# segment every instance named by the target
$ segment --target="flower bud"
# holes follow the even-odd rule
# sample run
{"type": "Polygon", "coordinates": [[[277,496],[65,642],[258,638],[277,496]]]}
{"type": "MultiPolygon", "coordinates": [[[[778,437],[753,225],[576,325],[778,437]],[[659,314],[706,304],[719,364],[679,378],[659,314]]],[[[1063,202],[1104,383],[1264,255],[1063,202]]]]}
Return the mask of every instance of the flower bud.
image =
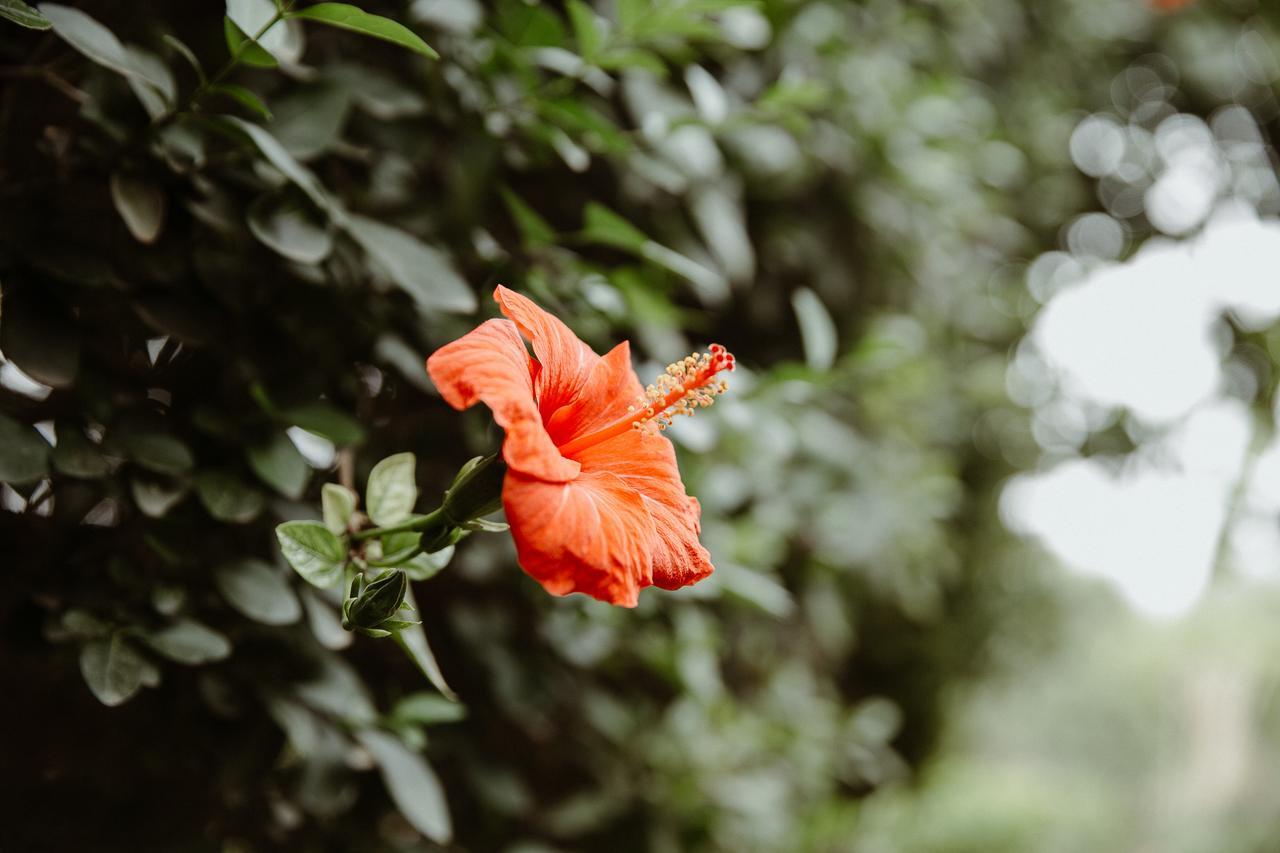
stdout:
{"type": "Polygon", "coordinates": [[[507,466],[497,453],[487,457],[476,457],[464,465],[445,495],[442,509],[447,521],[453,528],[496,511],[502,507],[501,493],[507,466]]]}
{"type": "Polygon", "coordinates": [[[407,576],[402,570],[392,570],[368,584],[360,594],[350,604],[349,608],[345,608],[348,621],[352,627],[373,629],[396,614],[403,603],[407,589],[407,576]]]}

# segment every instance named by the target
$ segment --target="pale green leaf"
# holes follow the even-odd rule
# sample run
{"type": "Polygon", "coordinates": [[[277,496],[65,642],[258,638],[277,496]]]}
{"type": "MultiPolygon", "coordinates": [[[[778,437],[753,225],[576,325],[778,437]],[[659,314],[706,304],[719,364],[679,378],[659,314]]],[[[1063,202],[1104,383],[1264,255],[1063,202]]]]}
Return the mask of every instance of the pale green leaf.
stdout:
{"type": "Polygon", "coordinates": [[[792,306],[797,318],[807,365],[816,370],[827,370],[833,365],[837,354],[837,329],[833,320],[817,294],[807,288],[800,288],[792,294],[792,306]]]}
{"type": "Polygon", "coordinates": [[[214,580],[223,597],[238,611],[249,618],[264,624],[275,625],[291,624],[298,621],[302,613],[298,599],[284,574],[271,564],[255,559],[244,559],[222,565],[215,570],[214,580]]]}
{"type": "Polygon", "coordinates": [[[417,499],[416,473],[416,459],[413,453],[406,452],[387,457],[375,465],[368,478],[365,503],[367,513],[377,526],[389,526],[405,520],[410,516],[417,499]]]}
{"type": "Polygon", "coordinates": [[[290,521],[279,525],[275,530],[284,557],[300,576],[317,587],[327,588],[335,585],[341,578],[347,555],[342,541],[322,523],[314,521],[290,521]]]}
{"type": "Polygon", "coordinates": [[[438,844],[447,844],[452,838],[452,826],[443,788],[437,776],[420,754],[411,750],[400,740],[391,734],[375,729],[365,729],[356,732],[357,739],[372,755],[378,765],[385,784],[393,800],[404,817],[421,833],[438,844]]]}
{"type": "Polygon", "coordinates": [[[155,680],[158,675],[151,664],[142,657],[125,639],[119,632],[109,638],[90,641],[82,647],[79,660],[81,673],[86,683],[99,701],[108,706],[119,706],[133,696],[145,682],[155,680]]]}
{"type": "Polygon", "coordinates": [[[350,520],[356,509],[358,498],[355,492],[341,485],[333,483],[326,483],[322,488],[322,507],[325,526],[332,533],[339,536],[347,533],[350,520]]]}
{"type": "Polygon", "coordinates": [[[230,641],[222,634],[194,620],[183,618],[162,629],[146,634],[144,639],[155,651],[176,662],[192,665],[199,665],[224,659],[230,655],[232,648],[230,641]]]}
{"type": "Polygon", "coordinates": [[[114,172],[110,179],[110,191],[114,205],[133,237],[143,244],[151,244],[158,238],[163,222],[166,206],[166,197],[162,189],[155,182],[140,176],[114,172]]]}

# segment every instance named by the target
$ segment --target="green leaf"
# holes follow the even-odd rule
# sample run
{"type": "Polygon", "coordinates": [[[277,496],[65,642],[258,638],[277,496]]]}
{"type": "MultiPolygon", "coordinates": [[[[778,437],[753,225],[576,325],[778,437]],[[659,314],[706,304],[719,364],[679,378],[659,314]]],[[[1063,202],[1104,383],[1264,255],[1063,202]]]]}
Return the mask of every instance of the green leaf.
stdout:
{"type": "Polygon", "coordinates": [[[336,201],[331,197],[315,175],[299,163],[277,139],[262,127],[233,116],[222,116],[225,120],[244,132],[267,160],[289,180],[305,193],[317,207],[336,218],[344,215],[336,201]]]}
{"type": "Polygon", "coordinates": [[[325,437],[338,446],[346,446],[362,444],[365,438],[364,430],[359,421],[328,403],[318,401],[287,410],[282,415],[290,424],[325,437]]]}
{"type": "Polygon", "coordinates": [[[245,483],[238,477],[226,471],[216,470],[202,472],[195,477],[195,486],[199,499],[211,516],[219,521],[237,524],[247,523],[257,517],[265,507],[265,498],[261,492],[245,483]]]}
{"type": "Polygon", "coordinates": [[[307,581],[317,587],[326,588],[334,586],[342,576],[347,556],[346,549],[341,540],[322,523],[314,521],[293,521],[283,523],[275,529],[284,558],[307,581]]]}
{"type": "Polygon", "coordinates": [[[475,295],[445,253],[424,243],[402,230],[362,216],[351,216],[347,224],[350,235],[388,276],[390,280],[411,296],[424,312],[445,311],[463,314],[474,311],[477,306],[475,295]]]}
{"type": "Polygon", "coordinates": [[[322,507],[325,527],[332,533],[339,536],[346,534],[350,520],[356,509],[358,498],[355,492],[341,485],[333,483],[325,483],[322,488],[322,507]]]}
{"type": "Polygon", "coordinates": [[[143,177],[115,172],[110,177],[110,191],[114,205],[133,237],[143,244],[151,244],[158,238],[164,218],[166,197],[162,189],[155,183],[143,177]]]}
{"type": "Polygon", "coordinates": [[[416,471],[416,459],[413,453],[405,452],[385,458],[375,465],[368,478],[365,501],[366,511],[375,524],[384,527],[406,520],[410,515],[417,500],[416,471]]]}
{"type": "Polygon", "coordinates": [[[74,384],[79,372],[81,351],[80,337],[75,325],[64,309],[51,302],[36,298],[5,299],[0,317],[0,350],[26,374],[37,381],[55,388],[68,388],[74,384]]]}
{"type": "Polygon", "coordinates": [[[266,483],[287,497],[297,500],[302,497],[310,476],[310,469],[303,457],[285,433],[275,433],[266,444],[250,447],[247,451],[247,458],[251,468],[266,483]]]}
{"type": "Polygon", "coordinates": [[[49,21],[35,9],[20,0],[0,0],[0,17],[31,29],[44,30],[49,29],[51,25],[49,21]]]}
{"type": "Polygon", "coordinates": [[[182,441],[173,436],[148,430],[125,429],[109,433],[108,437],[111,444],[120,449],[124,456],[142,467],[154,472],[166,475],[180,475],[189,472],[195,463],[192,453],[182,441]]]}
{"type": "Polygon", "coordinates": [[[816,293],[807,288],[800,288],[792,294],[792,306],[798,321],[806,362],[813,370],[828,370],[834,363],[838,348],[836,326],[829,313],[816,293]]]}
{"type": "Polygon", "coordinates": [[[458,721],[466,718],[466,706],[446,699],[438,695],[425,692],[417,692],[405,697],[396,703],[388,717],[399,724],[408,723],[422,725],[431,725],[458,721]]]}
{"type": "Polygon", "coordinates": [[[119,40],[111,31],[89,15],[77,9],[59,4],[46,3],[39,5],[39,11],[49,23],[56,34],[76,50],[94,62],[127,77],[142,81],[161,91],[166,90],[166,81],[153,75],[133,59],[119,40]]]}
{"type": "Polygon", "coordinates": [[[144,515],[153,518],[162,518],[186,495],[187,487],[184,483],[166,482],[157,480],[133,478],[130,483],[133,499],[144,515]]]}
{"type": "MultiPolygon", "coordinates": [[[[396,633],[395,638],[398,645],[408,654],[431,684],[447,698],[456,701],[457,696],[445,680],[428,642],[423,626],[419,624],[396,633]]],[[[413,612],[418,610],[412,587],[406,589],[404,602],[413,612]]]]}
{"type": "Polygon", "coordinates": [[[0,413],[0,481],[12,484],[23,484],[33,482],[45,476],[47,472],[50,447],[35,429],[0,413]]]}
{"type": "Polygon", "coordinates": [[[229,17],[224,17],[224,38],[231,56],[238,56],[238,61],[249,66],[263,68],[275,68],[278,64],[276,58],[256,42],[251,42],[249,38],[235,22],[229,17]]]}
{"type": "Polygon", "coordinates": [[[270,121],[273,117],[269,108],[258,96],[248,89],[240,85],[223,83],[212,86],[207,90],[212,93],[221,94],[233,99],[249,110],[265,120],[270,121]]]}
{"type": "Polygon", "coordinates": [[[438,53],[408,28],[390,19],[367,13],[357,7],[345,3],[323,2],[291,13],[289,17],[309,20],[349,30],[393,43],[433,59],[439,59],[438,53]]]}
{"type": "Polygon", "coordinates": [[[314,159],[334,149],[341,142],[342,132],[351,109],[352,93],[347,87],[325,80],[316,84],[295,88],[277,97],[275,103],[275,118],[271,127],[272,134],[291,155],[301,161],[314,159]]]}
{"type": "Polygon", "coordinates": [[[225,0],[226,15],[238,28],[245,38],[254,38],[259,46],[279,62],[287,65],[299,62],[304,51],[302,25],[277,18],[279,11],[276,4],[270,0],[225,0]]]}
{"type": "Polygon", "coordinates": [[[599,51],[603,41],[601,32],[594,12],[590,6],[580,0],[567,0],[566,7],[581,56],[590,63],[599,51]]]}
{"type": "Polygon", "coordinates": [[[455,553],[455,546],[451,545],[433,553],[426,553],[420,554],[400,566],[412,581],[425,581],[437,574],[447,566],[455,553]]]}
{"type": "Polygon", "coordinates": [[[521,235],[522,244],[528,249],[549,245],[555,242],[556,234],[547,222],[512,192],[504,188],[501,191],[502,197],[516,223],[521,235]]]}
{"type": "Polygon", "coordinates": [[[192,665],[199,665],[224,659],[230,655],[232,648],[230,641],[222,634],[194,620],[183,618],[160,630],[145,635],[144,639],[155,651],[177,662],[192,665]]]}
{"type": "Polygon", "coordinates": [[[113,469],[111,461],[87,438],[82,430],[73,425],[64,423],[57,426],[57,443],[52,452],[52,461],[57,470],[69,476],[87,479],[99,478],[110,474],[113,469]]]}
{"type": "Polygon", "coordinates": [[[153,665],[144,658],[117,632],[110,638],[90,641],[82,647],[79,660],[81,673],[89,687],[99,701],[108,706],[117,706],[128,700],[148,681],[158,681],[158,674],[153,665]]]}
{"type": "Polygon", "coordinates": [[[356,628],[379,628],[383,622],[393,617],[403,604],[408,582],[406,573],[393,569],[370,583],[365,588],[349,608],[347,614],[348,621],[356,628]]]}
{"type": "Polygon", "coordinates": [[[207,78],[202,65],[192,50],[183,42],[172,34],[166,33],[162,35],[162,40],[173,50],[184,58],[192,68],[201,84],[205,83],[207,78]]]}
{"type": "Polygon", "coordinates": [[[422,756],[406,747],[399,739],[385,732],[373,729],[365,729],[356,732],[357,739],[372,755],[379,767],[384,782],[394,802],[410,824],[428,838],[439,844],[447,844],[452,838],[452,827],[443,788],[438,778],[422,756]]]}
{"type": "Polygon", "coordinates": [[[269,625],[282,625],[296,623],[302,614],[301,606],[285,575],[269,563],[256,559],[248,558],[219,566],[215,571],[214,577],[215,583],[224,598],[238,611],[250,619],[269,625]]]}
{"type": "Polygon", "coordinates": [[[349,647],[353,639],[352,634],[344,629],[339,618],[332,605],[311,587],[304,587],[300,592],[309,627],[314,637],[325,648],[337,650],[349,647]]]}
{"type": "Polygon", "coordinates": [[[585,221],[582,237],[591,242],[640,254],[649,240],[645,234],[620,216],[602,205],[591,201],[585,209],[585,221]]]}
{"type": "Polygon", "coordinates": [[[250,231],[265,245],[287,259],[301,264],[316,264],[325,259],[333,250],[333,239],[324,223],[316,221],[307,209],[271,194],[258,197],[249,207],[247,219],[250,231]]]}

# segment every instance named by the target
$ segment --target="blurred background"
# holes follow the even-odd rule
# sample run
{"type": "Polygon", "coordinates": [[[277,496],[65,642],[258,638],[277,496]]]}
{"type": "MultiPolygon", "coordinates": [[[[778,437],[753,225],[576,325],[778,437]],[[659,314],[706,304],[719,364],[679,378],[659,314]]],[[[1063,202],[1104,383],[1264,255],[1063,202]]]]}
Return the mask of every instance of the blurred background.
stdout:
{"type": "Polygon", "coordinates": [[[427,41],[440,58],[309,21],[288,20],[245,47],[276,11],[272,1],[0,3],[0,829],[2,851],[719,851],[1260,853],[1280,849],[1280,586],[1280,443],[1274,433],[1280,326],[1280,191],[1272,139],[1280,127],[1280,7],[1265,0],[772,0],[362,1],[427,41]],[[646,591],[636,611],[547,594],[517,568],[507,535],[472,536],[443,573],[415,587],[425,633],[459,704],[445,700],[394,645],[344,633],[331,595],[304,585],[280,560],[272,529],[280,520],[318,517],[320,484],[412,450],[426,509],[465,460],[500,444],[486,412],[453,413],[434,392],[421,365],[427,354],[495,313],[488,295],[499,281],[532,296],[601,351],[630,338],[641,376],[714,339],[739,357],[729,395],[671,432],[718,571],[681,592],[646,591]]]}

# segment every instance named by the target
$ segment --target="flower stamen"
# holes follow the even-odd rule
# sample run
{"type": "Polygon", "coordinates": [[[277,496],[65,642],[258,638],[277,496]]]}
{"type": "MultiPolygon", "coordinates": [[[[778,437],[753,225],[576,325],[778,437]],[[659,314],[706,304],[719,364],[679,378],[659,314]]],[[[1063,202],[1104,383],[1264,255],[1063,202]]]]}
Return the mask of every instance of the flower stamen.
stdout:
{"type": "Polygon", "coordinates": [[[727,382],[716,378],[719,373],[732,371],[735,366],[735,357],[719,344],[712,344],[707,353],[695,353],[669,365],[653,384],[648,386],[643,397],[623,417],[600,429],[569,442],[559,448],[562,455],[569,457],[590,447],[634,429],[655,433],[670,426],[674,418],[681,415],[690,416],[697,410],[712,405],[714,398],[728,390],[727,382]]]}

